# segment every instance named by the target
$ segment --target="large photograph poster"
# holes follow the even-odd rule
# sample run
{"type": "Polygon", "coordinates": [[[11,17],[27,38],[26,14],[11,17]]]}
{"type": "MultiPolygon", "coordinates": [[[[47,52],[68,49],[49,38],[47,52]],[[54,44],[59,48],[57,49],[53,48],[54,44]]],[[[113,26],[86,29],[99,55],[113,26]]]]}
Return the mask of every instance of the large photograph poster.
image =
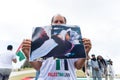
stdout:
{"type": "Polygon", "coordinates": [[[37,60],[41,58],[45,59],[51,57],[63,59],[80,58],[85,58],[86,56],[84,46],[82,42],[82,38],[81,31],[79,26],[72,25],[68,26],[70,25],[54,25],[50,26],[47,27],[51,27],[50,30],[51,28],[50,32],[51,34],[49,37],[48,33],[50,33],[45,29],[42,27],[36,27],[33,29],[32,38],[31,48],[30,55],[30,61],[32,61],[37,60]]]}

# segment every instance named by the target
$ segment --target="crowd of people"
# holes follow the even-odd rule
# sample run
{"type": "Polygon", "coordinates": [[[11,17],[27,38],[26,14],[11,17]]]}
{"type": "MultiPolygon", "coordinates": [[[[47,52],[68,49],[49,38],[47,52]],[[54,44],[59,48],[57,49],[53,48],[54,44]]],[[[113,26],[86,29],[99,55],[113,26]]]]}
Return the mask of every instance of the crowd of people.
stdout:
{"type": "Polygon", "coordinates": [[[85,75],[90,78],[91,76],[93,79],[94,80],[102,80],[102,78],[105,78],[105,80],[114,80],[114,71],[112,67],[113,63],[111,59],[108,60],[103,58],[101,55],[95,56],[97,55],[93,54],[92,53],[91,58],[87,59],[85,69],[87,69],[83,71],[87,74],[85,75]]]}

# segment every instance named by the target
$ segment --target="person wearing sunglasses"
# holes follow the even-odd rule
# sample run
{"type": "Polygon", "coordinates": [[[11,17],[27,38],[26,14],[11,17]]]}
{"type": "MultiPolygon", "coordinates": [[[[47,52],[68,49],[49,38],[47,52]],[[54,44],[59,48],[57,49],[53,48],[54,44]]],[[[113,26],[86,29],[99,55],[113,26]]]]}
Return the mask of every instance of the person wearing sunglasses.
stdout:
{"type": "MultiPolygon", "coordinates": [[[[49,59],[38,61],[33,61],[29,63],[34,67],[32,68],[37,69],[35,70],[40,71],[40,75],[39,73],[38,78],[37,80],[76,80],[76,69],[81,69],[83,66],[85,62],[85,58],[68,59],[61,59],[47,58],[49,59]]],[[[53,16],[51,21],[51,25],[57,25],[66,24],[67,22],[66,18],[63,16],[59,14],[58,14],[54,16],[53,16]]],[[[29,56],[31,44],[31,40],[27,39],[25,39],[22,44],[22,50],[26,56],[29,61],[29,56]]],[[[89,55],[88,54],[91,49],[91,41],[89,39],[85,38],[82,39],[85,49],[85,50],[87,54],[85,55],[89,55]]]]}

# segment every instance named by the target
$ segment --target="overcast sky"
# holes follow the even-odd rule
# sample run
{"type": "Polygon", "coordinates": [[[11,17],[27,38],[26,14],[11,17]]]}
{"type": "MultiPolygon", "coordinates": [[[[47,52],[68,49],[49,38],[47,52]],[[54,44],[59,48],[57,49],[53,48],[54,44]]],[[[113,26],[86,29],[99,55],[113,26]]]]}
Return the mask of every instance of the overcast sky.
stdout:
{"type": "Polygon", "coordinates": [[[101,55],[105,58],[111,58],[114,62],[114,68],[116,72],[116,73],[120,73],[120,68],[119,70],[120,64],[120,58],[119,60],[120,54],[120,46],[119,48],[120,42],[120,35],[119,37],[120,31],[120,0],[0,0],[0,45],[1,43],[0,47],[2,47],[0,50],[1,51],[3,51],[6,47],[7,46],[3,46],[3,41],[7,42],[5,44],[7,45],[9,40],[9,42],[14,44],[15,48],[14,47],[14,51],[20,43],[21,43],[23,39],[27,38],[31,39],[32,27],[48,25],[50,24],[51,17],[54,15],[59,13],[63,15],[67,18],[67,24],[75,25],[79,25],[81,29],[82,35],[83,37],[90,38],[92,42],[92,50],[90,51],[90,55],[92,54],[101,55]]]}

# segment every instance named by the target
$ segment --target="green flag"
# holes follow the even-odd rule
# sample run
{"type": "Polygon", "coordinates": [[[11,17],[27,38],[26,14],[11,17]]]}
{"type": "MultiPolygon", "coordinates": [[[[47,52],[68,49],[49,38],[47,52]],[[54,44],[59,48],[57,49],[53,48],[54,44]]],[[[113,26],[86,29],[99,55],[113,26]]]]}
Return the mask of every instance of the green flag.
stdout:
{"type": "Polygon", "coordinates": [[[15,54],[19,57],[19,61],[21,61],[25,59],[25,57],[24,53],[20,50],[15,54]]]}
{"type": "Polygon", "coordinates": [[[21,49],[22,45],[22,43],[17,50],[16,53],[16,54],[19,58],[19,61],[21,61],[25,59],[26,58],[24,54],[21,49]]]}

